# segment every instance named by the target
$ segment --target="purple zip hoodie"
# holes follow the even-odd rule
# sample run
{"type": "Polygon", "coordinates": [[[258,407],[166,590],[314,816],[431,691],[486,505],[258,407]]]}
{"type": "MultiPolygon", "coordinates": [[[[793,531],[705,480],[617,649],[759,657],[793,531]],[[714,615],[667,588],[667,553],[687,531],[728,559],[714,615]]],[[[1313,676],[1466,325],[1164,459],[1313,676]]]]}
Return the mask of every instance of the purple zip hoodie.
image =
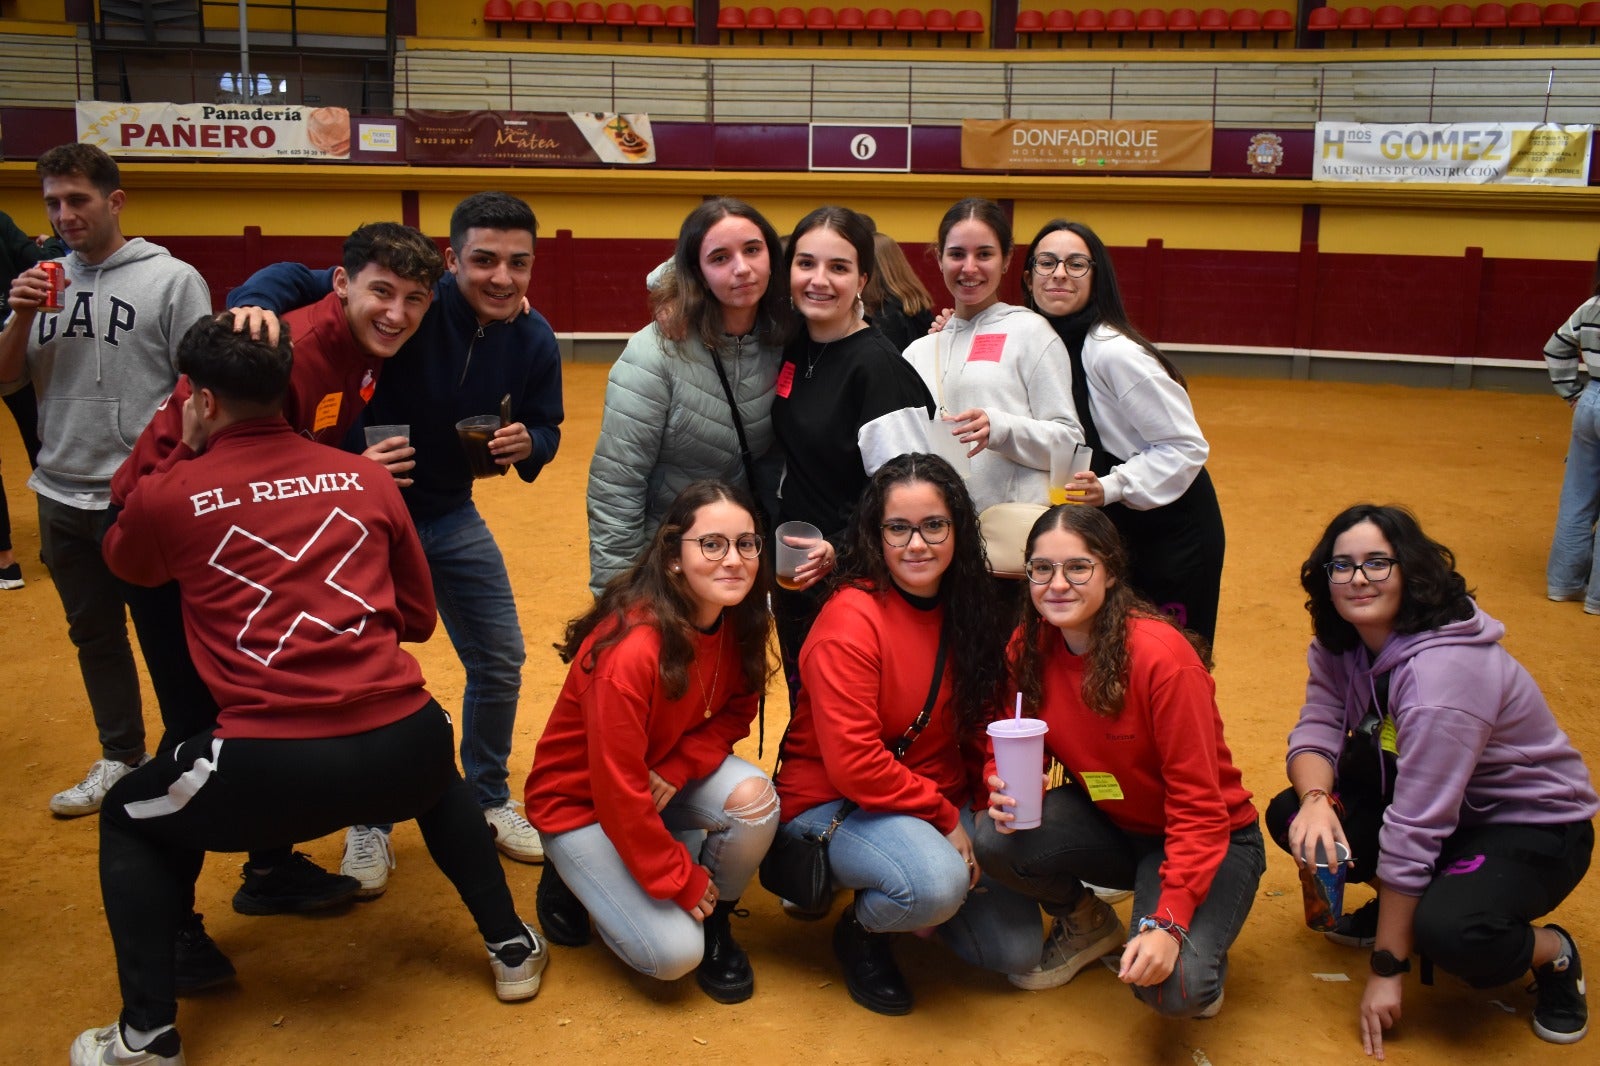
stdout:
{"type": "MultiPolygon", "coordinates": [[[[1374,661],[1365,646],[1337,655],[1313,640],[1310,649],[1306,703],[1289,738],[1288,760],[1312,751],[1336,765],[1347,731],[1356,726],[1374,701],[1373,677],[1391,673],[1388,707],[1396,726],[1397,768],[1393,801],[1384,813],[1376,875],[1388,888],[1419,897],[1432,881],[1443,842],[1459,827],[1492,824],[1555,825],[1590,819],[1600,810],[1600,803],[1583,760],[1559,725],[1529,672],[1499,645],[1505,626],[1476,607],[1472,618],[1419,633],[1391,635],[1374,661]]],[[[1380,758],[1376,734],[1372,757],[1380,758]]]]}

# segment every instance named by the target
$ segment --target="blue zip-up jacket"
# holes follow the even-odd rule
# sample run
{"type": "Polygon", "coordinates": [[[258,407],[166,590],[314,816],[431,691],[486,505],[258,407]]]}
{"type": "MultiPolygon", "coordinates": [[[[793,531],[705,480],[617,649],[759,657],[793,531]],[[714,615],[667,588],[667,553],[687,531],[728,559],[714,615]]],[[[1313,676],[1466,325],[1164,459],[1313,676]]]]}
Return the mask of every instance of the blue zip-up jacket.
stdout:
{"type": "MultiPolygon", "coordinates": [[[[557,452],[564,413],[559,350],[552,329],[544,318],[533,310],[510,321],[480,325],[452,275],[447,272],[435,286],[434,299],[418,330],[384,368],[362,424],[407,424],[416,453],[411,486],[401,491],[415,520],[433,519],[465,505],[472,497],[472,475],[455,430],[455,422],[472,415],[497,414],[503,396],[512,396],[512,421],[525,423],[532,440],[532,455],[513,465],[524,481],[532,482],[557,452]]],[[[280,312],[320,298],[332,290],[332,269],[316,271],[292,262],[264,268],[228,295],[228,306],[257,306],[280,312]]],[[[358,435],[352,450],[361,450],[358,435]]]]}

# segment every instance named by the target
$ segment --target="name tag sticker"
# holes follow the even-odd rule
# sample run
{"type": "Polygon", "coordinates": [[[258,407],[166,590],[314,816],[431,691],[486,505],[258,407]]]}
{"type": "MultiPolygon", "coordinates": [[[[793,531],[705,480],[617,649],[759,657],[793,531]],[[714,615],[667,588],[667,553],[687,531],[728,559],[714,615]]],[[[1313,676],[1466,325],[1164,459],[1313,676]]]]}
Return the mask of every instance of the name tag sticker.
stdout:
{"type": "Polygon", "coordinates": [[[794,362],[784,362],[776,381],[775,389],[776,395],[781,398],[788,398],[791,393],[796,370],[794,362]]]}
{"type": "Polygon", "coordinates": [[[343,397],[342,393],[329,393],[317,404],[312,429],[314,433],[319,433],[337,424],[343,397]]]}
{"type": "Polygon", "coordinates": [[[1382,750],[1391,754],[1398,755],[1397,746],[1397,729],[1393,718],[1386,716],[1383,721],[1379,736],[1382,750]]]}
{"type": "Polygon", "coordinates": [[[983,361],[999,362],[1007,339],[1006,334],[985,334],[974,337],[967,362],[983,361]]]}
{"type": "Polygon", "coordinates": [[[1106,772],[1083,772],[1082,776],[1083,784],[1092,801],[1123,800],[1124,796],[1119,783],[1113,774],[1106,772]]]}

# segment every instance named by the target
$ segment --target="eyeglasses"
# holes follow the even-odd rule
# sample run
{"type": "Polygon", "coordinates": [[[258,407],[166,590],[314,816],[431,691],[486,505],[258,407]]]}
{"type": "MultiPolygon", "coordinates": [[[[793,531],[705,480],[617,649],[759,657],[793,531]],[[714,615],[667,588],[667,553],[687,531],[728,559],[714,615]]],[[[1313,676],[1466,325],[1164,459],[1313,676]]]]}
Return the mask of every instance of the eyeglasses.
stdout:
{"type": "Polygon", "coordinates": [[[951,519],[944,517],[929,517],[915,524],[901,520],[886,522],[881,524],[882,535],[885,543],[892,547],[904,547],[909,545],[913,532],[919,534],[927,546],[942,543],[949,537],[953,524],[951,519]]]}
{"type": "Polygon", "coordinates": [[[1039,585],[1047,585],[1052,582],[1058,569],[1070,585],[1082,586],[1092,578],[1097,565],[1093,560],[1080,558],[1072,559],[1059,563],[1040,558],[1028,560],[1025,566],[1026,576],[1031,583],[1039,585]]]}
{"type": "Polygon", "coordinates": [[[1387,557],[1376,557],[1359,563],[1349,559],[1341,558],[1333,560],[1323,565],[1330,583],[1337,584],[1351,583],[1357,570],[1362,572],[1368,581],[1374,583],[1384,581],[1398,561],[1387,557]]]}
{"type": "Polygon", "coordinates": [[[1034,273],[1042,277],[1047,277],[1053,274],[1059,266],[1064,266],[1068,277],[1081,278],[1087,275],[1095,263],[1088,256],[1074,255],[1063,258],[1051,254],[1041,253],[1032,257],[1029,264],[1034,273]]]}
{"type": "Polygon", "coordinates": [[[739,555],[747,559],[755,559],[760,555],[763,545],[762,535],[752,533],[742,534],[735,541],[720,533],[714,533],[695,538],[684,538],[685,541],[697,543],[704,557],[711,562],[723,559],[727,554],[731,543],[736,547],[739,555]]]}

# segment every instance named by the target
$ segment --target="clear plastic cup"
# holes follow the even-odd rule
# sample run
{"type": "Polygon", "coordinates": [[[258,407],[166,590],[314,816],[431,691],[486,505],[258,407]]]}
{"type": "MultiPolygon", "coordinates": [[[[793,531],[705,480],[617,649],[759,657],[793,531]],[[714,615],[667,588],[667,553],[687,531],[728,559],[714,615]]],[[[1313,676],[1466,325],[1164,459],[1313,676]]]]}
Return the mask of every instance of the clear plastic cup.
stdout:
{"type": "Polygon", "coordinates": [[[808,555],[824,538],[822,532],[812,524],[801,521],[791,521],[780,524],[775,531],[775,574],[777,583],[780,587],[791,590],[798,589],[799,585],[795,578],[795,570],[807,561],[808,555]]]}
{"type": "Polygon", "coordinates": [[[996,762],[996,772],[1005,785],[1002,793],[1016,800],[1016,805],[1011,809],[1016,819],[1009,825],[1016,830],[1036,828],[1041,824],[1044,787],[1044,738],[1049,726],[1041,719],[1012,717],[991,721],[987,728],[996,762]]]}
{"type": "Polygon", "coordinates": [[[1074,484],[1073,478],[1076,474],[1088,471],[1092,464],[1093,450],[1086,445],[1074,444],[1071,452],[1061,449],[1052,450],[1049,486],[1049,501],[1052,506],[1064,503],[1081,504],[1081,491],[1069,491],[1074,484]]]}

